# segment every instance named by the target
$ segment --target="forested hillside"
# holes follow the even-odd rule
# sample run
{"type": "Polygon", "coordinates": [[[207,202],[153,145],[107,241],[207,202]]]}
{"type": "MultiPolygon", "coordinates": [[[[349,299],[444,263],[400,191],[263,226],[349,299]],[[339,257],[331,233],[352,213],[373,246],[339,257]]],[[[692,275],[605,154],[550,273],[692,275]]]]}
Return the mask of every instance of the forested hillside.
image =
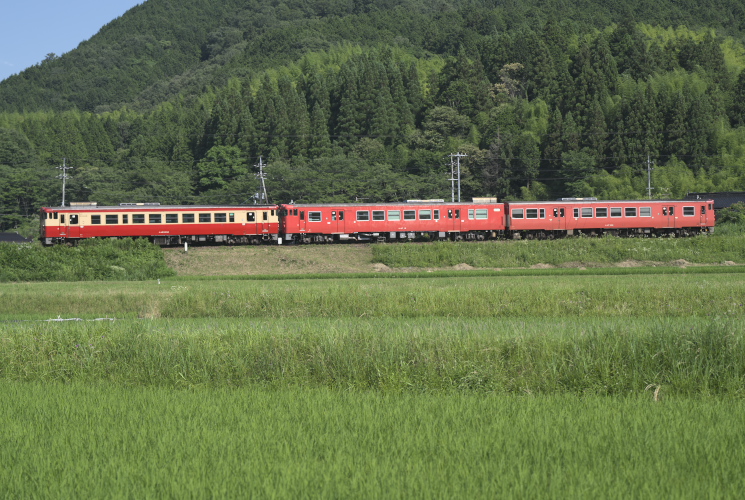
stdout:
{"type": "Polygon", "coordinates": [[[647,197],[647,167],[652,167],[652,197],[677,199],[688,191],[745,190],[745,50],[742,39],[745,10],[741,1],[681,2],[503,2],[480,0],[446,2],[323,0],[277,2],[232,0],[149,0],[114,21],[71,53],[53,57],[0,83],[0,227],[11,228],[44,205],[58,205],[62,197],[57,165],[72,166],[66,199],[110,204],[139,201],[170,203],[252,203],[258,188],[255,165],[264,158],[270,202],[387,201],[425,197],[450,198],[450,154],[461,152],[463,197],[493,195],[503,199],[550,199],[558,196],[647,197]]]}

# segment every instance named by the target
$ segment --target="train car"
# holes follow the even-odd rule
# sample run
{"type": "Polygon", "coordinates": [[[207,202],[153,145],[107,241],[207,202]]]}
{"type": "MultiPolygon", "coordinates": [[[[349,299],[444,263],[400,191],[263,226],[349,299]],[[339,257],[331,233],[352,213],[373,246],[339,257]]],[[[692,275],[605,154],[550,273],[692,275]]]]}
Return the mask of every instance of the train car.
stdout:
{"type": "Polygon", "coordinates": [[[288,243],[334,242],[341,241],[374,241],[378,242],[408,240],[425,237],[431,240],[454,240],[469,239],[480,240],[503,236],[505,228],[504,203],[446,203],[442,201],[422,200],[398,203],[368,204],[280,204],[280,231],[282,240],[288,243]]]}
{"type": "Polygon", "coordinates": [[[570,235],[582,235],[600,236],[606,234],[618,236],[660,236],[664,235],[685,236],[713,232],[715,217],[712,200],[699,201],[644,200],[626,201],[568,200],[547,202],[509,202],[508,232],[514,239],[527,238],[552,238],[570,235]]]}
{"type": "Polygon", "coordinates": [[[67,207],[46,207],[41,209],[41,242],[46,245],[57,243],[75,243],[82,239],[99,238],[145,237],[157,244],[165,246],[187,243],[249,243],[276,242],[279,228],[278,205],[226,206],[163,206],[156,204],[123,204],[119,206],[98,206],[94,204],[81,204],[67,207]]]}

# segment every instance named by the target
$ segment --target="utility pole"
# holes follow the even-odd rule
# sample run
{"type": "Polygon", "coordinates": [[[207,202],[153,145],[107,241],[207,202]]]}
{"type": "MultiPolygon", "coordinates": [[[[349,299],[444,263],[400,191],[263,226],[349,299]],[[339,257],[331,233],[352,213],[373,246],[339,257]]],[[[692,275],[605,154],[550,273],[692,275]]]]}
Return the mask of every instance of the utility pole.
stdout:
{"type": "Polygon", "coordinates": [[[268,204],[268,198],[265,183],[265,177],[263,159],[260,155],[260,161],[258,165],[259,169],[257,176],[260,180],[261,186],[261,190],[259,194],[259,201],[263,200],[264,204],[268,204]]]}
{"type": "Polygon", "coordinates": [[[652,199],[651,195],[651,191],[653,188],[651,186],[651,172],[652,170],[650,156],[648,155],[647,163],[648,183],[648,199],[652,199]]]}
{"type": "Polygon", "coordinates": [[[63,164],[55,168],[62,170],[62,172],[57,178],[61,179],[63,183],[62,186],[62,201],[61,206],[63,207],[65,206],[65,202],[66,180],[71,177],[67,175],[67,170],[74,168],[72,167],[66,166],[66,158],[63,158],[63,164]]]}
{"type": "Polygon", "coordinates": [[[452,198],[453,203],[455,200],[455,183],[457,180],[458,192],[458,202],[462,201],[461,200],[461,179],[460,158],[468,156],[465,154],[461,154],[459,151],[458,153],[449,155],[451,158],[451,174],[452,198]],[[456,163],[454,163],[453,158],[456,158],[456,163]]]}

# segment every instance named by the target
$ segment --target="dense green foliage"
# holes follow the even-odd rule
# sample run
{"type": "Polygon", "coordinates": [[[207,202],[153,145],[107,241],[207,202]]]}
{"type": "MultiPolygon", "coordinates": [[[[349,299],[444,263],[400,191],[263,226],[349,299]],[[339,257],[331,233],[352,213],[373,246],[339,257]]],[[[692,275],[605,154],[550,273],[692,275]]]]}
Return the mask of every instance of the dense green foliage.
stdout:
{"type": "Polygon", "coordinates": [[[272,202],[387,201],[416,198],[446,198],[450,191],[450,153],[465,153],[462,172],[463,197],[493,195],[503,198],[546,199],[561,196],[596,196],[602,198],[639,198],[647,195],[647,167],[652,165],[653,197],[680,198],[688,191],[745,190],[745,87],[742,4],[734,1],[633,3],[533,2],[502,4],[489,0],[460,0],[446,4],[415,0],[306,2],[184,1],[149,0],[103,28],[100,33],[67,55],[52,57],[0,84],[0,229],[14,227],[42,205],[58,205],[60,186],[54,177],[64,157],[73,168],[66,198],[105,204],[139,201],[170,203],[252,203],[258,190],[255,166],[261,157],[269,161],[267,185],[272,202]]]}
{"type": "Polygon", "coordinates": [[[154,279],[173,275],[174,271],[166,266],[161,249],[145,240],[124,239],[118,240],[83,241],[78,247],[70,247],[61,245],[45,248],[37,244],[24,244],[0,243],[0,282],[40,281],[135,280],[154,279]]]}

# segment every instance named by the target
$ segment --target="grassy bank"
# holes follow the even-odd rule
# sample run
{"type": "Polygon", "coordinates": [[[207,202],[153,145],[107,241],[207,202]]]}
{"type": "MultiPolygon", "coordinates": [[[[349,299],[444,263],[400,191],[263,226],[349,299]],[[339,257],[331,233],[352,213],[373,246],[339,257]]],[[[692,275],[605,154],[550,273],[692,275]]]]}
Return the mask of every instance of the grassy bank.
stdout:
{"type": "Polygon", "coordinates": [[[448,242],[439,242],[427,244],[399,244],[377,245],[372,246],[373,260],[394,268],[415,267],[447,267],[462,264],[483,268],[509,268],[545,264],[554,266],[612,264],[629,261],[658,262],[665,263],[680,260],[701,264],[721,264],[728,261],[739,263],[745,262],[745,236],[740,233],[688,238],[646,238],[642,239],[609,237],[599,238],[567,238],[549,241],[501,241],[456,243],[448,242]]]}
{"type": "Polygon", "coordinates": [[[175,275],[173,271],[166,266],[161,249],[143,239],[137,240],[126,239],[122,240],[90,240],[82,241],[79,246],[71,247],[60,245],[46,248],[36,244],[24,244],[0,243],[0,282],[45,281],[131,280],[146,280],[175,275]]]}

